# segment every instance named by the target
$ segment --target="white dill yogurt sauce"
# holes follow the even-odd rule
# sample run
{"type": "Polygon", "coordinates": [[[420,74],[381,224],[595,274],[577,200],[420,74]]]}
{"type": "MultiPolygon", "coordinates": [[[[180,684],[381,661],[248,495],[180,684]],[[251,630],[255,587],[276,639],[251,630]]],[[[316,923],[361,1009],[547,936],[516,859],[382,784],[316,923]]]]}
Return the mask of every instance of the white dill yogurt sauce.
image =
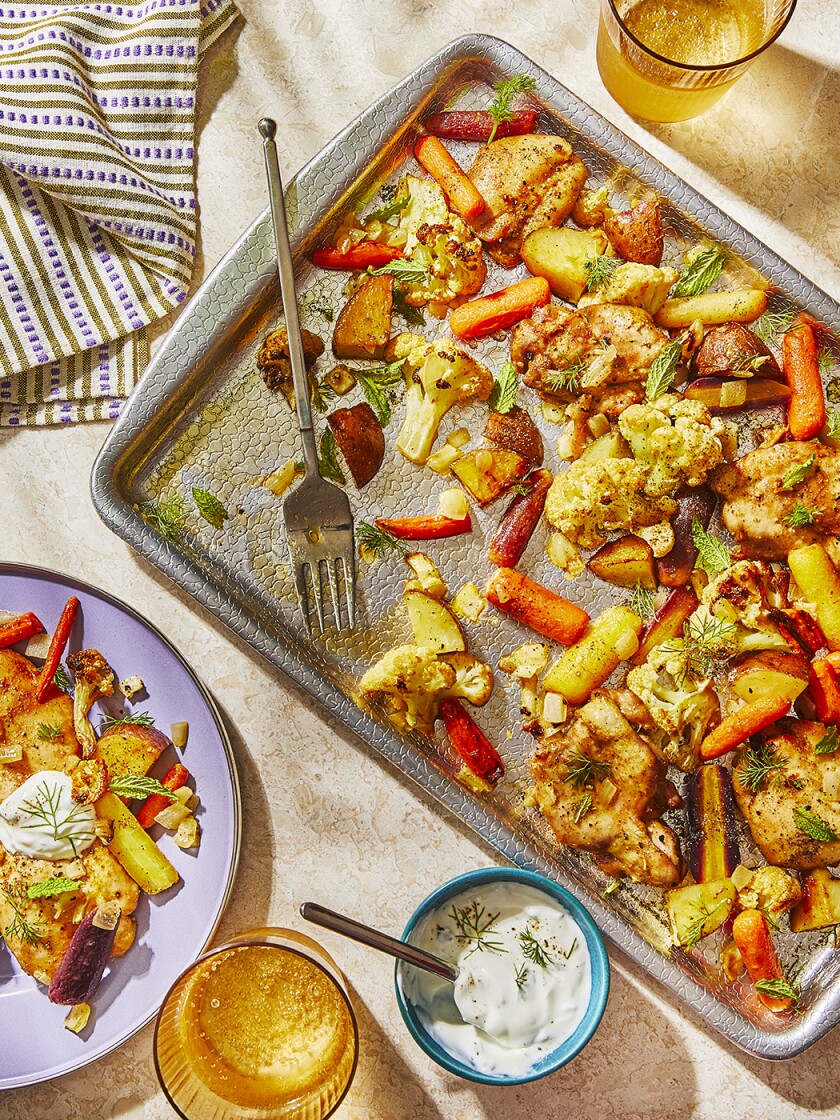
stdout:
{"type": "Polygon", "coordinates": [[[462,893],[423,918],[409,936],[412,943],[459,967],[460,973],[455,985],[408,965],[402,972],[403,991],[431,1036],[452,1056],[486,1074],[523,1076],[574,1032],[588,1008],[591,990],[590,957],[583,932],[561,904],[535,887],[512,881],[492,884],[462,893]]]}
{"type": "Polygon", "coordinates": [[[8,852],[21,854],[35,859],[54,860],[72,859],[89,847],[95,839],[96,814],[93,805],[81,805],[72,799],[72,782],[70,776],[60,771],[40,771],[33,774],[0,803],[0,842],[8,852]]]}

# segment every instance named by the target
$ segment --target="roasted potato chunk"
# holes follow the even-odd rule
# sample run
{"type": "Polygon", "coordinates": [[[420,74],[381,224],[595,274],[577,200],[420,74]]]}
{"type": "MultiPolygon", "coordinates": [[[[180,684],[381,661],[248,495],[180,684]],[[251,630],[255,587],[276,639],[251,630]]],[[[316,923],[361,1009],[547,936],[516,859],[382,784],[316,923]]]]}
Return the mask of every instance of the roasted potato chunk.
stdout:
{"type": "Polygon", "coordinates": [[[660,205],[654,200],[648,200],[637,205],[628,210],[615,214],[605,220],[603,229],[616,252],[627,261],[649,265],[659,266],[662,259],[664,244],[660,205]]]}
{"type": "Polygon", "coordinates": [[[352,295],[339,314],[334,330],[332,347],[335,357],[343,359],[380,359],[384,357],[390,334],[391,315],[393,303],[394,277],[389,275],[372,276],[352,295]]]}
{"type": "Polygon", "coordinates": [[[361,402],[350,408],[337,409],[328,416],[328,423],[357,487],[361,488],[373,478],[381,467],[384,456],[384,437],[382,429],[372,408],[367,402],[361,402]]]}

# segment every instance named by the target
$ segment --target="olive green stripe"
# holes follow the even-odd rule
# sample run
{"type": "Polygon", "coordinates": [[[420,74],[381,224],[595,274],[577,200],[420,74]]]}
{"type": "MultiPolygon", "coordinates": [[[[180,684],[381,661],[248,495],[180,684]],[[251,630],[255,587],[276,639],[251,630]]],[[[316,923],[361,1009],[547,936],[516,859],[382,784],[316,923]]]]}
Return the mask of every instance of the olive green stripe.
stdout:
{"type": "MultiPolygon", "coordinates": [[[[10,41],[21,40],[31,35],[52,30],[67,31],[91,45],[114,46],[146,40],[182,39],[194,36],[198,38],[198,11],[179,12],[178,8],[167,8],[164,12],[152,13],[142,21],[126,22],[122,29],[113,21],[99,16],[89,8],[83,15],[70,11],[25,23],[12,23],[8,21],[0,21],[0,34],[10,41]]],[[[62,45],[60,40],[47,40],[49,45],[62,45]]],[[[158,59],[153,54],[146,59],[151,64],[158,59]]],[[[14,57],[14,52],[9,51],[9,56],[14,57]]]]}

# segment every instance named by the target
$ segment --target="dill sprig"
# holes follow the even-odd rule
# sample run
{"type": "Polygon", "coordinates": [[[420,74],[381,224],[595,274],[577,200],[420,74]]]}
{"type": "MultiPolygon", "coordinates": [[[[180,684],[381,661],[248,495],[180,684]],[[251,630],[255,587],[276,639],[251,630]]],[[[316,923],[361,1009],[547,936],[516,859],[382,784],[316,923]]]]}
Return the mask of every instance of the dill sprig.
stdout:
{"type": "Polygon", "coordinates": [[[404,259],[398,258],[379,268],[372,270],[370,274],[374,276],[383,275],[392,275],[397,279],[405,283],[412,283],[421,282],[426,279],[428,272],[427,268],[418,262],[411,259],[404,259]]]}
{"type": "Polygon", "coordinates": [[[556,392],[563,391],[574,392],[580,387],[580,379],[586,368],[586,364],[581,359],[573,364],[563,369],[553,369],[547,373],[546,380],[551,390],[556,392]]]}
{"type": "Polygon", "coordinates": [[[818,368],[821,375],[826,376],[831,372],[835,363],[835,359],[831,350],[827,345],[823,344],[820,348],[817,355],[818,368]]]}
{"type": "Polygon", "coordinates": [[[183,529],[184,503],[180,496],[176,495],[166,499],[155,498],[139,504],[136,508],[147,524],[165,540],[169,543],[175,543],[180,539],[183,529]]]}
{"type": "Polygon", "coordinates": [[[682,669],[675,677],[680,688],[684,686],[689,677],[700,678],[709,676],[716,661],[726,660],[730,654],[726,645],[727,640],[735,633],[734,624],[725,622],[711,614],[698,616],[694,614],[684,624],[682,643],[679,647],[663,645],[662,651],[671,654],[682,662],[682,669]]]}
{"type": "Polygon", "coordinates": [[[326,412],[329,406],[329,402],[335,399],[337,395],[331,385],[323,379],[318,379],[310,375],[310,400],[313,407],[320,412],[326,412]]]}
{"type": "Polygon", "coordinates": [[[515,970],[515,981],[518,989],[522,994],[530,971],[527,966],[523,964],[515,970]]]}
{"type": "Polygon", "coordinates": [[[654,598],[652,592],[637,582],[632,593],[628,604],[631,611],[644,621],[653,616],[655,612],[654,598]]]}
{"type": "Polygon", "coordinates": [[[515,97],[520,93],[533,92],[536,88],[536,81],[533,77],[518,72],[510,78],[494,84],[493,88],[496,95],[488,110],[494,123],[487,142],[488,144],[494,140],[499,124],[512,118],[512,104],[515,97]]]}
{"type": "Polygon", "coordinates": [[[453,905],[450,914],[458,930],[458,940],[472,945],[467,957],[476,951],[507,952],[502,942],[489,936],[495,923],[499,916],[499,911],[491,915],[484,906],[473,900],[468,907],[458,908],[453,905]]]}
{"type": "Polygon", "coordinates": [[[676,376],[676,370],[681,361],[683,341],[681,336],[669,343],[654,359],[650,366],[645,388],[646,396],[649,401],[654,401],[671,389],[676,376]]]}
{"type": "Polygon", "coordinates": [[[26,900],[26,895],[23,888],[14,889],[3,886],[2,890],[5,898],[13,912],[13,918],[1,931],[3,939],[7,941],[12,940],[20,941],[30,945],[36,944],[44,940],[42,927],[37,921],[33,922],[28,919],[25,912],[26,900]]]}
{"type": "Polygon", "coordinates": [[[408,555],[408,547],[400,540],[388,531],[364,521],[358,521],[355,527],[355,535],[357,543],[365,549],[373,553],[377,559],[383,557],[388,551],[394,551],[403,556],[408,555]]]}
{"type": "Polygon", "coordinates": [[[508,361],[503,364],[494,382],[488,401],[491,410],[504,414],[509,412],[514,407],[519,389],[519,380],[514,364],[508,361]]]}
{"type": "Polygon", "coordinates": [[[586,291],[596,291],[605,286],[614,272],[624,261],[619,257],[600,254],[586,261],[584,266],[586,274],[586,291]]]}
{"type": "Polygon", "coordinates": [[[337,449],[333,433],[328,427],[322,434],[320,444],[320,455],[318,461],[319,472],[323,478],[341,485],[345,484],[346,479],[337,459],[337,449]]]}
{"type": "Polygon", "coordinates": [[[53,725],[45,723],[39,723],[37,729],[37,737],[42,740],[49,742],[54,742],[62,735],[61,726],[57,724],[53,725]]]}
{"type": "Polygon", "coordinates": [[[673,297],[695,296],[705,291],[719,278],[727,262],[728,256],[726,251],[716,246],[709,246],[696,254],[677,282],[671,293],[673,297]]]}
{"type": "Polygon", "coordinates": [[[776,311],[765,311],[750,327],[751,331],[764,343],[769,346],[778,345],[781,336],[791,329],[798,313],[794,306],[788,306],[776,311]]]}
{"type": "Polygon", "coordinates": [[[790,528],[799,528],[814,523],[819,513],[819,509],[815,507],[809,507],[798,501],[795,501],[793,508],[788,512],[782,515],[782,519],[790,528]]]}
{"type": "Polygon", "coordinates": [[[584,788],[593,784],[595,780],[605,778],[611,774],[611,765],[601,760],[591,758],[578,751],[570,751],[564,757],[567,769],[563,782],[571,782],[575,788],[584,788]]]}
{"type": "Polygon", "coordinates": [[[154,718],[146,711],[137,713],[126,713],[118,716],[106,715],[103,720],[102,728],[108,730],[125,725],[134,725],[146,727],[150,727],[154,725],[154,718]]]}
{"type": "Polygon", "coordinates": [[[34,798],[23,803],[23,808],[38,822],[20,826],[26,828],[35,828],[45,826],[54,841],[62,839],[69,843],[75,855],[78,855],[77,845],[85,844],[95,836],[85,806],[74,803],[61,814],[60,786],[45,779],[37,786],[34,798]]]}
{"type": "Polygon", "coordinates": [[[582,795],[575,803],[575,807],[573,815],[573,820],[575,824],[579,824],[583,818],[590,810],[592,806],[592,794],[588,792],[582,795]]]}
{"type": "Polygon", "coordinates": [[[779,757],[774,749],[764,744],[754,746],[749,746],[738,768],[738,776],[742,785],[752,793],[757,793],[762,789],[768,779],[780,781],[781,773],[785,768],[785,760],[779,757]]]}
{"type": "Polygon", "coordinates": [[[704,929],[707,923],[722,906],[729,904],[729,898],[723,897],[713,907],[709,908],[708,904],[703,901],[698,901],[695,910],[695,915],[682,932],[680,943],[684,948],[692,948],[705,936],[704,929]]]}
{"type": "Polygon", "coordinates": [[[533,963],[544,969],[555,962],[548,952],[545,946],[526,928],[520,933],[518,938],[524,955],[533,963]]]}
{"type": "Polygon", "coordinates": [[[755,373],[761,371],[761,367],[768,363],[770,359],[767,355],[753,354],[743,352],[735,357],[731,362],[728,369],[732,373],[755,373]]]}
{"type": "Polygon", "coordinates": [[[711,578],[730,567],[732,562],[729,550],[725,543],[707,532],[699,518],[693,517],[691,528],[691,536],[698,553],[697,566],[706,572],[711,578]]]}

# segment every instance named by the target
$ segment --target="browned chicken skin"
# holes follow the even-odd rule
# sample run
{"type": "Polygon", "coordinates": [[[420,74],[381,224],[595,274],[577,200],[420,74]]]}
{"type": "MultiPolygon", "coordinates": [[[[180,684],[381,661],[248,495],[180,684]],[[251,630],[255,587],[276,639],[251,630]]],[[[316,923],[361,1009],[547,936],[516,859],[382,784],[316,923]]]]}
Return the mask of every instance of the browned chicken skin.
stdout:
{"type": "MultiPolygon", "coordinates": [[[[49,983],[79,923],[87,912],[110,899],[120,901],[122,915],[112,955],[122,955],[134,941],[135,923],[131,916],[139,899],[139,889],[104,845],[97,841],[75,861],[46,861],[7,852],[0,846],[0,930],[7,930],[15,918],[15,908],[36,928],[37,939],[31,943],[7,933],[6,944],[24,970],[43,983],[49,983]],[[70,864],[80,865],[83,872],[78,889],[49,899],[27,899],[24,894],[30,885],[66,874],[70,864]]],[[[23,745],[23,756],[20,762],[0,766],[0,800],[4,799],[34,773],[47,770],[65,771],[79,755],[79,745],[73,730],[73,701],[63,693],[38,704],[35,694],[40,673],[27,658],[9,649],[0,651],[0,730],[5,741],[23,745]],[[55,740],[38,737],[38,727],[44,724],[61,728],[55,740]]]]}
{"type": "Polygon", "coordinates": [[[784,560],[793,548],[822,541],[840,533],[840,454],[818,443],[792,441],[751,451],[735,462],[721,466],[711,476],[711,485],[723,497],[722,516],[726,527],[740,544],[743,556],[768,560],[784,560]],[[790,468],[804,464],[815,455],[815,467],[804,481],[787,490],[782,489],[783,476],[790,468]],[[819,512],[813,524],[792,528],[784,520],[797,502],[819,512]]]}
{"type": "Polygon", "coordinates": [[[781,765],[769,771],[755,792],[744,785],[743,774],[746,752],[741,752],[733,771],[733,787],[738,805],[747,821],[754,839],[768,863],[778,866],[803,870],[832,866],[840,862],[840,840],[820,841],[814,839],[796,822],[795,809],[805,810],[815,815],[840,837],[840,803],[827,795],[822,786],[826,776],[840,771],[840,759],[833,754],[814,754],[814,748],[827,731],[822,723],[786,718],[777,722],[764,742],[773,760],[781,765]]]}
{"type": "Polygon", "coordinates": [[[513,267],[521,262],[520,251],[523,239],[531,230],[560,226],[570,213],[587,177],[586,167],[573,152],[568,142],[555,136],[532,134],[499,139],[479,149],[469,175],[485,202],[487,208],[471,224],[477,235],[488,244],[488,253],[504,267],[513,267]]]}
{"type": "Polygon", "coordinates": [[[531,762],[538,806],[561,844],[593,852],[601,867],[611,874],[625,874],[636,881],[662,887],[675,886],[681,879],[681,860],[677,839],[670,828],[654,817],[671,802],[672,788],[665,778],[665,766],[619,711],[608,690],[595,693],[590,701],[579,709],[566,731],[538,745],[531,762]],[[587,786],[575,781],[572,774],[583,758],[595,763],[587,786]],[[581,799],[589,795],[592,801],[581,813],[581,799]]]}

